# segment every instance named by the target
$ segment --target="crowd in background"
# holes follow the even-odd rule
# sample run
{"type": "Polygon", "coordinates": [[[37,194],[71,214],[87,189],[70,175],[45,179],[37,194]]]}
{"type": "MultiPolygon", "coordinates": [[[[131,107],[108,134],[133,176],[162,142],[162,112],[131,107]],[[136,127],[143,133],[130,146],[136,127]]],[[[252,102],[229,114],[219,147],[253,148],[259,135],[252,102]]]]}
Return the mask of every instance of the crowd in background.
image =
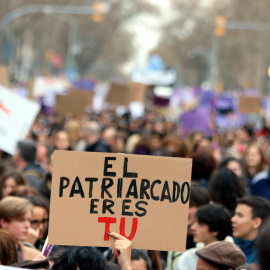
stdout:
{"type": "Polygon", "coordinates": [[[253,126],[248,124],[235,129],[225,130],[221,133],[213,129],[213,137],[207,137],[203,132],[195,131],[183,136],[181,124],[164,116],[159,109],[149,111],[143,118],[133,119],[128,112],[119,117],[113,110],[105,110],[97,114],[93,113],[79,118],[39,114],[30,131],[26,140],[18,142],[16,153],[12,156],[0,151],[0,248],[0,263],[5,266],[20,262],[16,266],[21,267],[28,260],[27,268],[36,269],[49,269],[49,265],[55,269],[90,269],[79,261],[84,261],[88,258],[95,258],[91,265],[97,265],[91,269],[102,269],[120,267],[127,270],[130,266],[127,258],[131,258],[132,269],[181,270],[196,269],[235,269],[247,263],[242,269],[249,269],[254,264],[253,269],[270,269],[269,258],[269,243],[260,239],[269,239],[270,224],[267,220],[270,215],[270,177],[269,173],[270,151],[270,128],[266,125],[260,130],[255,130],[253,126]],[[50,193],[53,154],[54,150],[125,153],[193,159],[186,253],[136,250],[130,250],[131,245],[127,240],[116,238],[112,257],[111,250],[77,247],[55,247],[48,260],[32,261],[34,258],[38,258],[48,232],[50,193]],[[119,252],[122,247],[117,246],[118,240],[123,242],[123,252],[119,252]],[[4,253],[7,248],[9,253],[4,253]]]}

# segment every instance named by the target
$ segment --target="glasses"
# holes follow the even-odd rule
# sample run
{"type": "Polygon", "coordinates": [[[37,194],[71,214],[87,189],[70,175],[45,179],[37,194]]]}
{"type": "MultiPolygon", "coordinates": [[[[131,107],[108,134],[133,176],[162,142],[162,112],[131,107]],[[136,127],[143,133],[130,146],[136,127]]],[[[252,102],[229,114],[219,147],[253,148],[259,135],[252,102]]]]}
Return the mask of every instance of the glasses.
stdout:
{"type": "Polygon", "coordinates": [[[48,219],[45,219],[41,220],[31,220],[31,226],[34,228],[38,228],[42,223],[43,226],[47,225],[49,220],[48,219]]]}

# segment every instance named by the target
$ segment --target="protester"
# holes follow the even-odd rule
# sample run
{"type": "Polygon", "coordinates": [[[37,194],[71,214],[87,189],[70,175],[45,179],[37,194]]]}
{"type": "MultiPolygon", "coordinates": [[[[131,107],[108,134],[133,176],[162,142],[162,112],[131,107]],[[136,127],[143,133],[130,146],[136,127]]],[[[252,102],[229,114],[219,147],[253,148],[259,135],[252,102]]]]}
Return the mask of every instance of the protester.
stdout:
{"type": "Polygon", "coordinates": [[[42,250],[45,241],[47,236],[48,231],[49,213],[49,206],[45,200],[40,196],[39,195],[35,195],[35,196],[28,197],[28,199],[31,203],[33,206],[33,213],[31,221],[31,226],[27,240],[27,242],[34,245],[37,249],[42,250]]]}
{"type": "Polygon", "coordinates": [[[210,197],[208,191],[203,187],[195,183],[192,183],[190,193],[190,199],[188,215],[188,223],[187,236],[186,249],[188,249],[196,246],[193,240],[193,232],[191,229],[191,227],[195,221],[195,217],[197,209],[202,206],[205,205],[209,204],[210,200],[210,197]]]}
{"type": "Polygon", "coordinates": [[[19,261],[26,260],[30,259],[31,260],[36,257],[40,253],[37,249],[26,246],[22,243],[28,238],[28,232],[30,227],[30,223],[32,216],[32,211],[33,207],[30,202],[26,199],[17,197],[8,196],[0,201],[0,222],[1,228],[8,232],[13,238],[15,242],[17,250],[18,256],[19,261]]]}
{"type": "Polygon", "coordinates": [[[258,145],[254,143],[250,143],[246,148],[244,153],[244,157],[247,164],[247,177],[248,187],[251,188],[252,179],[258,174],[262,172],[266,169],[268,165],[267,160],[265,154],[259,145],[258,145]]]}
{"type": "Polygon", "coordinates": [[[101,129],[97,121],[90,121],[86,124],[85,129],[85,136],[87,144],[85,151],[92,152],[111,152],[110,146],[101,138],[101,129]]]}
{"type": "Polygon", "coordinates": [[[49,167],[48,169],[50,163],[52,154],[54,150],[53,146],[47,143],[39,143],[37,144],[36,161],[38,162],[42,165],[46,172],[47,173],[49,169],[49,167]]]}
{"type": "Polygon", "coordinates": [[[196,269],[201,270],[236,270],[239,266],[243,265],[246,261],[245,255],[243,253],[235,244],[228,242],[225,241],[221,242],[216,242],[212,243],[201,249],[196,251],[196,255],[198,256],[197,267],[196,269]]]}
{"type": "Polygon", "coordinates": [[[245,255],[248,263],[255,263],[257,259],[256,258],[256,249],[254,243],[255,240],[258,235],[259,229],[265,219],[270,216],[270,202],[262,197],[256,196],[247,196],[237,201],[237,206],[234,215],[231,220],[232,221],[233,235],[235,243],[241,248],[245,255]]]}
{"type": "Polygon", "coordinates": [[[246,145],[252,141],[254,134],[254,129],[251,124],[246,124],[242,126],[237,128],[235,134],[236,132],[236,138],[237,142],[241,144],[246,145]]]}
{"type": "MultiPolygon", "coordinates": [[[[194,237],[194,241],[197,243],[201,242],[206,246],[214,242],[224,240],[228,236],[230,236],[232,231],[230,219],[231,218],[230,214],[227,209],[220,205],[213,204],[211,205],[206,205],[199,208],[198,209],[195,215],[195,221],[191,228],[193,232],[194,237]]],[[[183,253],[179,260],[175,269],[178,270],[191,270],[196,269],[197,257],[195,253],[199,248],[192,248],[183,253]]]]}
{"type": "Polygon", "coordinates": [[[52,268],[54,270],[67,270],[65,269],[74,270],[78,269],[83,270],[93,269],[100,270],[106,270],[106,266],[107,266],[106,262],[102,255],[96,248],[92,247],[70,247],[66,252],[57,259],[56,260],[52,268]]]}
{"type": "Polygon", "coordinates": [[[243,164],[243,162],[241,160],[231,156],[224,158],[219,165],[219,168],[226,168],[234,172],[238,177],[238,178],[242,180],[244,177],[245,179],[245,170],[243,164]]]}
{"type": "Polygon", "coordinates": [[[216,171],[215,172],[211,177],[209,191],[211,199],[216,203],[222,204],[225,207],[229,210],[232,215],[233,215],[237,203],[237,199],[241,198],[245,195],[245,191],[239,179],[236,174],[232,171],[228,169],[224,168],[226,169],[220,169],[216,171]]]}
{"type": "Polygon", "coordinates": [[[269,270],[270,268],[270,255],[269,257],[270,251],[270,219],[268,219],[262,227],[262,228],[256,241],[256,245],[258,253],[258,264],[256,268],[253,269],[255,270],[269,270]]]}
{"type": "Polygon", "coordinates": [[[161,254],[160,251],[151,250],[147,250],[147,253],[151,261],[151,265],[152,265],[151,269],[156,270],[160,270],[165,269],[166,265],[166,262],[161,258],[161,254]]]}
{"type": "MultiPolygon", "coordinates": [[[[253,195],[261,196],[269,200],[270,200],[270,166],[268,166],[267,170],[257,174],[253,179],[251,185],[251,191],[253,195]]],[[[268,161],[268,164],[270,164],[270,148],[269,146],[266,152],[266,156],[268,161]]]]}
{"type": "Polygon", "coordinates": [[[9,233],[2,229],[0,229],[0,265],[4,265],[9,266],[17,262],[18,260],[17,250],[16,247],[15,242],[12,237],[9,233]]]}
{"type": "MultiPolygon", "coordinates": [[[[195,217],[197,209],[201,206],[209,204],[210,200],[210,197],[208,192],[207,189],[201,186],[198,183],[194,182],[196,183],[192,183],[190,191],[190,200],[188,214],[188,225],[187,232],[186,249],[194,248],[196,245],[193,238],[193,232],[191,229],[192,226],[195,221],[195,217]]],[[[180,257],[183,253],[181,252],[170,251],[168,252],[167,261],[167,268],[168,270],[173,269],[175,269],[177,264],[180,257]]]]}
{"type": "Polygon", "coordinates": [[[23,140],[25,141],[19,141],[17,144],[17,150],[13,157],[13,160],[18,170],[22,172],[22,173],[26,179],[30,186],[37,189],[40,183],[44,177],[45,175],[45,171],[43,167],[39,164],[35,162],[36,152],[36,145],[32,142],[28,140],[23,140]]]}
{"type": "Polygon", "coordinates": [[[12,191],[18,186],[24,186],[26,185],[26,181],[22,174],[16,171],[10,171],[3,175],[0,181],[0,199],[2,199],[4,197],[9,196],[12,191]]]}
{"type": "Polygon", "coordinates": [[[151,266],[152,266],[151,263],[150,259],[146,251],[141,249],[132,249],[131,252],[131,269],[136,270],[150,270],[151,266]]]}
{"type": "Polygon", "coordinates": [[[193,162],[191,180],[197,182],[201,185],[208,189],[209,185],[210,178],[213,172],[217,165],[217,163],[213,155],[205,151],[201,151],[195,153],[190,156],[193,160],[193,162]]]}
{"type": "Polygon", "coordinates": [[[111,152],[115,153],[116,151],[117,153],[117,139],[116,135],[117,133],[115,128],[113,127],[108,127],[103,131],[102,136],[102,137],[106,143],[110,146],[111,152]]]}
{"type": "Polygon", "coordinates": [[[65,130],[59,130],[57,131],[56,131],[53,137],[53,141],[54,149],[57,150],[72,150],[71,145],[71,144],[68,132],[65,130]]]}

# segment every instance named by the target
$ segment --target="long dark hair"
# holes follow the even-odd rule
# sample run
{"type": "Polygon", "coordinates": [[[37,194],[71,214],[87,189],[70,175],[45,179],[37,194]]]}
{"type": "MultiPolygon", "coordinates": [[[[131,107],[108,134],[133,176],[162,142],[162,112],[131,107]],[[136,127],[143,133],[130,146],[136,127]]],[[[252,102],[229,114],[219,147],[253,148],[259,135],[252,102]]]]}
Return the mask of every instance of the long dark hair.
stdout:
{"type": "Polygon", "coordinates": [[[241,198],[245,195],[245,191],[239,179],[235,173],[228,169],[224,168],[216,171],[211,178],[209,190],[211,199],[215,202],[218,203],[222,204],[224,206],[232,212],[235,210],[237,203],[237,198],[241,198]]]}

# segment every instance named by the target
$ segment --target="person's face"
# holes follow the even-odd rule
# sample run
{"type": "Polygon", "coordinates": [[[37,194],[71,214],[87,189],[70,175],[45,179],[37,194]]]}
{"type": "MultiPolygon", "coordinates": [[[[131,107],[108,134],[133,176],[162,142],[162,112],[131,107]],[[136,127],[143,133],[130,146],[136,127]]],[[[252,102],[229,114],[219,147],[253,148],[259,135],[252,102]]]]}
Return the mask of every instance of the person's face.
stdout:
{"type": "Polygon", "coordinates": [[[235,237],[246,240],[254,240],[254,239],[257,235],[257,231],[260,224],[258,224],[258,218],[253,219],[252,216],[252,208],[249,206],[245,204],[238,204],[235,211],[235,215],[232,217],[231,222],[232,220],[233,236],[235,237]]]}
{"type": "Polygon", "coordinates": [[[238,177],[242,177],[242,169],[240,164],[236,161],[230,161],[227,165],[227,169],[228,169],[234,172],[238,177]]]}
{"type": "Polygon", "coordinates": [[[132,260],[131,262],[131,266],[132,270],[147,270],[147,266],[145,261],[141,258],[138,260],[132,260]]]}
{"type": "Polygon", "coordinates": [[[198,258],[197,263],[197,265],[196,270],[219,270],[219,269],[214,267],[204,260],[200,258],[198,258]]]}
{"type": "Polygon", "coordinates": [[[159,150],[161,147],[161,140],[157,137],[153,136],[151,140],[152,149],[157,150],[159,150]]]}
{"type": "Polygon", "coordinates": [[[237,138],[240,142],[244,142],[249,140],[249,136],[245,130],[241,128],[240,128],[236,130],[236,134],[237,138]]]}
{"type": "Polygon", "coordinates": [[[30,227],[30,222],[32,217],[32,213],[31,210],[28,210],[22,217],[17,219],[13,219],[9,222],[5,221],[2,219],[1,221],[1,225],[3,229],[10,233],[10,234],[16,242],[17,241],[24,241],[26,240],[28,235],[28,231],[30,227]]]}
{"type": "Polygon", "coordinates": [[[47,151],[46,147],[42,145],[40,145],[37,147],[36,160],[36,161],[42,164],[46,170],[47,171],[48,162],[47,151]]]}
{"type": "Polygon", "coordinates": [[[36,206],[33,209],[33,213],[31,221],[31,226],[35,231],[38,227],[40,231],[39,234],[39,239],[43,239],[48,228],[48,214],[46,209],[42,207],[36,206]]]}
{"type": "Polygon", "coordinates": [[[246,156],[245,157],[248,167],[254,167],[258,166],[261,161],[261,157],[258,149],[256,146],[251,146],[247,152],[246,156]]]}
{"type": "Polygon", "coordinates": [[[8,177],[3,184],[2,191],[2,196],[5,197],[9,195],[14,189],[17,185],[15,179],[12,177],[8,177]]]}
{"type": "Polygon", "coordinates": [[[67,132],[61,131],[63,132],[59,132],[56,134],[55,141],[55,145],[58,150],[66,150],[68,149],[70,145],[69,138],[67,132]]]}
{"type": "Polygon", "coordinates": [[[194,242],[202,242],[206,244],[206,245],[218,240],[216,238],[217,232],[210,232],[209,230],[209,226],[206,224],[199,224],[197,219],[195,217],[195,221],[191,227],[192,232],[193,234],[193,238],[194,242]]]}
{"type": "Polygon", "coordinates": [[[195,214],[197,210],[197,207],[195,206],[191,206],[190,208],[189,206],[188,217],[188,235],[192,235],[192,232],[191,227],[193,224],[195,220],[195,214]]]}

